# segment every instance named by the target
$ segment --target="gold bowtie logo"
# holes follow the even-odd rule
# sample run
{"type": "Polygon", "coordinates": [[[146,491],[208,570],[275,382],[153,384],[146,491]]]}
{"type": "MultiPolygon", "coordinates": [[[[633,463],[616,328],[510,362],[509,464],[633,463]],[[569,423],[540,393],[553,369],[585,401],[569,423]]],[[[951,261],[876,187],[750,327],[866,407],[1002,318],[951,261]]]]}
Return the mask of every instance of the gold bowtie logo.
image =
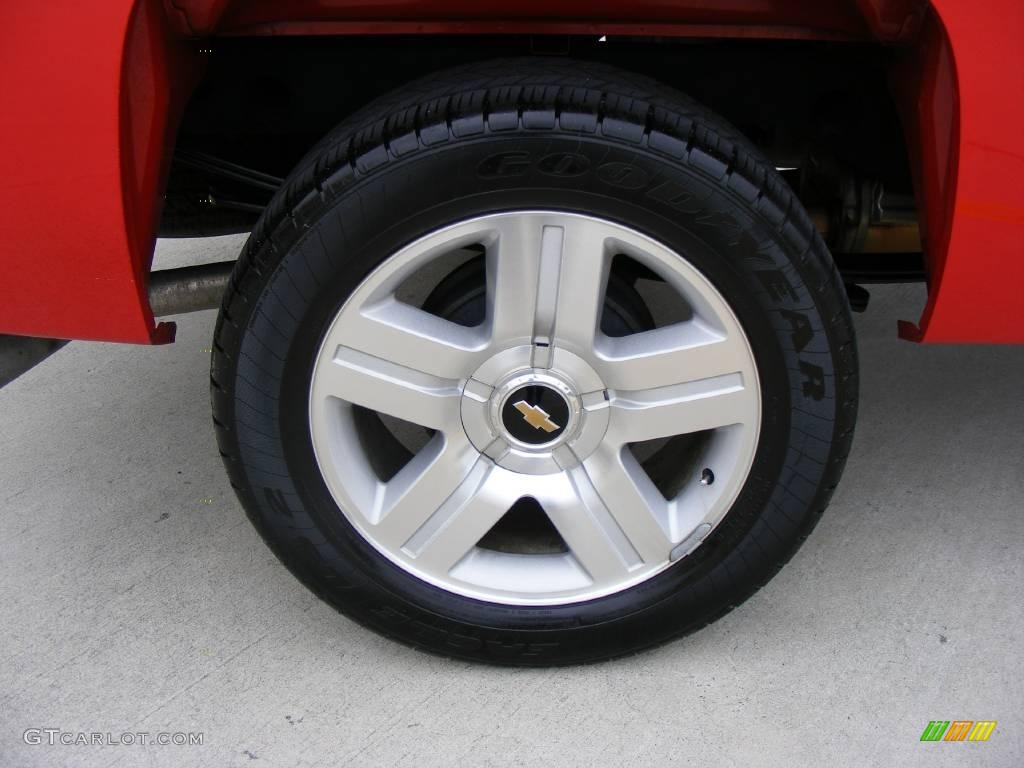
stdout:
{"type": "Polygon", "coordinates": [[[512,404],[523,416],[527,423],[536,429],[541,429],[549,433],[560,429],[560,426],[551,420],[549,414],[540,407],[529,404],[524,400],[512,404]]]}

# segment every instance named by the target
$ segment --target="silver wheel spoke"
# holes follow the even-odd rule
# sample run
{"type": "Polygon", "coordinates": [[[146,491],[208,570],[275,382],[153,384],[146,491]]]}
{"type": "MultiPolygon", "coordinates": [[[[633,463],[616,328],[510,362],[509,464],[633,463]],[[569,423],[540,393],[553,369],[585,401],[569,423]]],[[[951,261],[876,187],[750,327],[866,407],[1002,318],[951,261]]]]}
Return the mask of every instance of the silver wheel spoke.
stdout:
{"type": "Polygon", "coordinates": [[[626,577],[631,569],[640,565],[642,559],[598,495],[585,471],[575,468],[561,477],[560,493],[542,497],[543,507],[569,549],[596,583],[614,583],[626,577]]]}
{"type": "Polygon", "coordinates": [[[550,222],[531,218],[511,218],[502,222],[497,231],[497,241],[488,251],[488,293],[491,324],[495,336],[506,340],[529,339],[549,344],[564,343],[575,349],[588,350],[592,347],[603,307],[609,260],[605,249],[606,231],[583,220],[556,219],[550,222]]]}
{"type": "Polygon", "coordinates": [[[630,452],[604,445],[582,464],[595,493],[642,561],[649,563],[659,563],[667,558],[672,546],[668,533],[668,504],[630,452]]]}
{"type": "Polygon", "coordinates": [[[603,309],[610,261],[606,248],[607,232],[603,227],[592,226],[589,221],[571,220],[562,230],[561,237],[551,236],[550,250],[559,249],[559,268],[557,274],[557,294],[554,298],[553,343],[577,351],[585,351],[588,355],[593,347],[603,309]]]}
{"type": "Polygon", "coordinates": [[[514,477],[510,478],[511,473],[495,466],[485,459],[481,459],[474,466],[468,476],[404,544],[403,550],[422,567],[432,572],[446,574],[466,555],[507,511],[516,500],[514,477]]]}
{"type": "Polygon", "coordinates": [[[348,321],[333,328],[324,343],[325,349],[335,350],[339,347],[345,347],[384,359],[406,368],[443,378],[457,380],[469,376],[488,346],[480,330],[458,325],[389,297],[349,314],[348,321]]]}
{"type": "Polygon", "coordinates": [[[496,241],[489,245],[487,251],[487,307],[492,339],[513,343],[518,340],[529,344],[534,334],[534,316],[542,253],[542,239],[544,228],[531,219],[514,217],[500,222],[496,229],[496,241]]]}
{"type": "Polygon", "coordinates": [[[609,428],[609,439],[621,444],[691,433],[737,424],[752,424],[758,413],[756,396],[745,383],[741,374],[735,373],[708,379],[631,392],[616,392],[610,401],[611,421],[609,428]]]}
{"type": "Polygon", "coordinates": [[[338,347],[333,359],[322,370],[322,392],[354,404],[410,422],[434,429],[443,430],[458,426],[461,389],[457,381],[443,379],[393,363],[347,347],[338,347]]]}
{"type": "Polygon", "coordinates": [[[615,339],[604,338],[598,351],[599,360],[597,368],[609,389],[636,390],[670,385],[685,381],[712,378],[741,371],[750,365],[745,340],[724,333],[699,320],[693,320],[615,339]]]}
{"type": "Polygon", "coordinates": [[[375,533],[379,540],[397,549],[402,547],[424,525],[434,512],[465,483],[479,460],[479,455],[464,438],[446,439],[438,435],[426,446],[384,486],[383,493],[378,494],[378,509],[374,517],[375,533]]]}

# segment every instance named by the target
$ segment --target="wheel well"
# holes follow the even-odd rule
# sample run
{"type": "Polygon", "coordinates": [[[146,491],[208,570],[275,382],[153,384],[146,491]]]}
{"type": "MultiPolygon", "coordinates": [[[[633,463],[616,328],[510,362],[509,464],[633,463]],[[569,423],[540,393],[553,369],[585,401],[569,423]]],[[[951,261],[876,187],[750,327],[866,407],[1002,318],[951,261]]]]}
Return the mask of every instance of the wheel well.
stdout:
{"type": "Polygon", "coordinates": [[[196,44],[208,59],[205,77],[189,103],[180,125],[161,229],[163,235],[196,235],[249,230],[276,186],[313,144],[344,117],[381,95],[430,72],[496,57],[554,55],[600,61],[653,77],[695,98],[733,123],[779,168],[794,169],[783,173],[824,230],[834,251],[858,251],[863,244],[841,226],[846,219],[866,217],[872,196],[884,193],[906,214],[913,216],[912,186],[905,141],[886,80],[900,50],[873,44],[767,40],[692,40],[664,38],[468,36],[394,37],[224,38],[196,44]],[[849,212],[850,195],[864,211],[849,212]]]}

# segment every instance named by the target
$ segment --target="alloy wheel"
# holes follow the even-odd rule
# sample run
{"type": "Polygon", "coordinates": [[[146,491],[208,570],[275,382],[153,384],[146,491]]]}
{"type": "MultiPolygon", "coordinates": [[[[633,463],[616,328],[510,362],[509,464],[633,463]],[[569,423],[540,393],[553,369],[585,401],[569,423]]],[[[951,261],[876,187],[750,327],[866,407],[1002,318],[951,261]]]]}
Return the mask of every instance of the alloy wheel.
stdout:
{"type": "Polygon", "coordinates": [[[346,301],[328,326],[315,361],[310,388],[309,427],[318,466],[339,509],[370,544],[399,568],[442,589],[476,599],[508,605],[553,605],[584,601],[619,592],[656,575],[695,550],[726,515],[750,471],[761,427],[761,397],[754,355],[736,315],[712,284],[678,253],[636,231],[606,219],[554,210],[493,213],[444,227],[402,248],[373,271],[346,301]],[[403,299],[402,288],[414,275],[460,251],[475,249],[485,261],[486,299],[480,322],[466,326],[403,299]],[[684,319],[620,336],[607,335],[601,325],[613,260],[625,256],[674,292],[688,310],[684,319]],[[524,499],[540,507],[564,545],[554,551],[487,545],[489,533],[524,499]],[[381,441],[357,426],[365,412],[418,427],[424,438],[396,466],[382,472],[381,441]],[[679,436],[700,436],[678,461],[671,488],[658,487],[635,448],[679,436]]]}

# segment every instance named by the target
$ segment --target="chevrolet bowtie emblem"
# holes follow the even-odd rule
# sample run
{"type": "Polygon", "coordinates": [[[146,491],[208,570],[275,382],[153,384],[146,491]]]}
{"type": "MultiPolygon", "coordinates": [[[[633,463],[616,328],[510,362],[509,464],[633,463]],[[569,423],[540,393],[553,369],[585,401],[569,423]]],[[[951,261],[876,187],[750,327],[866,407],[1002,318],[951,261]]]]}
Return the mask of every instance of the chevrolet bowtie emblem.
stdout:
{"type": "Polygon", "coordinates": [[[522,400],[512,404],[523,416],[527,423],[536,429],[542,429],[546,432],[550,433],[560,429],[560,426],[551,420],[548,413],[541,408],[530,404],[522,400]]]}

